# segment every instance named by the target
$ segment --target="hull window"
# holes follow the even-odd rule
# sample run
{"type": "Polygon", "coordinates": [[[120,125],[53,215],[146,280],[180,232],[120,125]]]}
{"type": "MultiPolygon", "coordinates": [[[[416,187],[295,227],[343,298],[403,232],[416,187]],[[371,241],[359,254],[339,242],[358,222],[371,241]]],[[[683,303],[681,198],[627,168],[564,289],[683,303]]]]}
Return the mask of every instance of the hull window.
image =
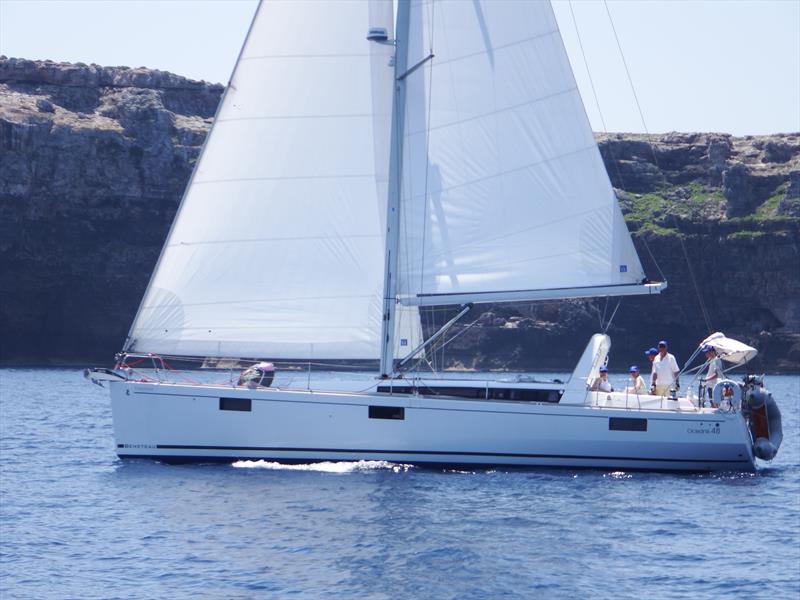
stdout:
{"type": "Polygon", "coordinates": [[[251,411],[251,399],[241,398],[219,398],[219,410],[238,411],[251,411]]]}
{"type": "Polygon", "coordinates": [[[413,394],[417,393],[426,396],[446,396],[471,399],[509,400],[514,401],[558,403],[562,394],[562,390],[502,388],[470,387],[424,386],[397,386],[382,385],[377,387],[377,392],[396,394],[413,394]]]}
{"type": "Polygon", "coordinates": [[[404,407],[369,406],[369,419],[376,419],[404,420],[404,407]]]}
{"type": "Polygon", "coordinates": [[[622,431],[647,431],[647,419],[627,418],[609,418],[609,430],[622,431]]]}

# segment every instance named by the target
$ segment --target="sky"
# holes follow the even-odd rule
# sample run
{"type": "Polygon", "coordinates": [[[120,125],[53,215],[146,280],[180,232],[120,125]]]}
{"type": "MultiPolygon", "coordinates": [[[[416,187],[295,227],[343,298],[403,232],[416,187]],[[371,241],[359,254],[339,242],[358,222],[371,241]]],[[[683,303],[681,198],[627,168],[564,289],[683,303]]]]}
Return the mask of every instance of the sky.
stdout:
{"type": "MultiPolygon", "coordinates": [[[[593,130],[634,132],[711,131],[743,135],[800,131],[800,0],[586,0],[553,0],[553,6],[593,130]],[[626,74],[626,65],[633,84],[633,90],[626,74]]],[[[11,57],[157,68],[195,79],[227,83],[258,0],[0,0],[0,54],[11,57]]]]}

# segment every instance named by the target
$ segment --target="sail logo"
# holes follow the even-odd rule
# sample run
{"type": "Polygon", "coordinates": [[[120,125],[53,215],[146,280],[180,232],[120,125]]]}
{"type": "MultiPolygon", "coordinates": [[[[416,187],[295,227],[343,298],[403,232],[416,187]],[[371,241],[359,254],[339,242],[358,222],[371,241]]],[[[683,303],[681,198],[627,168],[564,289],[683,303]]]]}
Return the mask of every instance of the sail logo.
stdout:
{"type": "Polygon", "coordinates": [[[623,265],[619,265],[619,269],[620,273],[626,273],[627,271],[627,265],[625,264],[621,264],[623,265]]]}

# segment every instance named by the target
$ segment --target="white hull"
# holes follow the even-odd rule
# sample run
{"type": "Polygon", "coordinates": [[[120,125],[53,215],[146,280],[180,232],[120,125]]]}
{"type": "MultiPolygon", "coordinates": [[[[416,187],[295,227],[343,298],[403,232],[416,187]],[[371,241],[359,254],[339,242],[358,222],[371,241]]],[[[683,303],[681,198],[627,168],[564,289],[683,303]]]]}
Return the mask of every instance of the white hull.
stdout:
{"type": "Polygon", "coordinates": [[[748,428],[740,413],[725,414],[709,411],[648,410],[516,401],[459,399],[406,394],[339,392],[135,382],[110,382],[117,454],[121,457],[144,457],[172,462],[256,460],[295,462],[373,460],[435,465],[500,465],[534,467],[587,467],[613,469],[716,471],[721,470],[749,471],[755,468],[748,428]]]}

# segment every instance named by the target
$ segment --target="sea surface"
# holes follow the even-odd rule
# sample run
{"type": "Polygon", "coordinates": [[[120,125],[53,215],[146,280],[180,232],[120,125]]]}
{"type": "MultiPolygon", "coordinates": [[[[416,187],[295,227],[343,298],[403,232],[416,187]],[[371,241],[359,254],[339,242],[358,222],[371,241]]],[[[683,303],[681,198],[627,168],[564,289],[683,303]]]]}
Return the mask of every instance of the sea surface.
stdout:
{"type": "Polygon", "coordinates": [[[108,391],[85,381],[78,369],[0,369],[0,599],[53,598],[374,598],[378,599],[491,598],[733,598],[798,599],[800,591],[800,376],[771,376],[766,379],[782,410],[785,439],[777,458],[754,474],[665,474],[592,470],[436,470],[375,461],[286,466],[261,462],[214,465],[175,466],[115,457],[108,391]]]}

